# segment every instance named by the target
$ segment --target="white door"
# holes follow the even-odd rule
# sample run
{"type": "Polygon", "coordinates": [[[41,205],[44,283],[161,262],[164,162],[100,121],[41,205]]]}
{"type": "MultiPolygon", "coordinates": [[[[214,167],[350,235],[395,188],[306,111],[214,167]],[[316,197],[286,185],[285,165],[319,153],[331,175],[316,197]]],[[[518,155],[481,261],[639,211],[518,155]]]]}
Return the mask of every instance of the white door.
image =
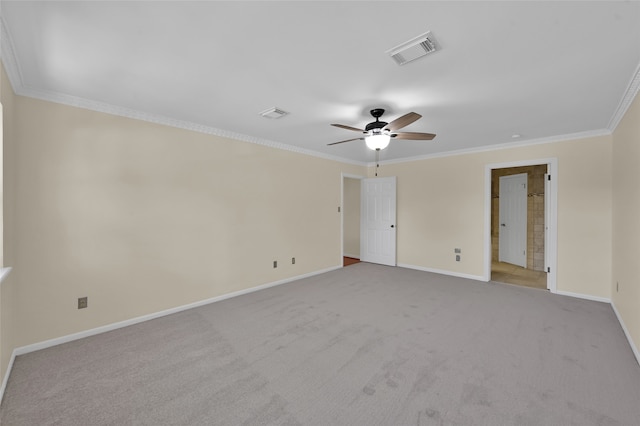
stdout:
{"type": "Polygon", "coordinates": [[[361,184],[361,232],[360,261],[382,264],[392,266],[396,266],[396,177],[387,177],[385,178],[376,178],[362,179],[361,184]]]}
{"type": "Polygon", "coordinates": [[[526,268],[527,226],[527,173],[513,175],[500,177],[499,188],[499,261],[513,264],[526,268]]]}

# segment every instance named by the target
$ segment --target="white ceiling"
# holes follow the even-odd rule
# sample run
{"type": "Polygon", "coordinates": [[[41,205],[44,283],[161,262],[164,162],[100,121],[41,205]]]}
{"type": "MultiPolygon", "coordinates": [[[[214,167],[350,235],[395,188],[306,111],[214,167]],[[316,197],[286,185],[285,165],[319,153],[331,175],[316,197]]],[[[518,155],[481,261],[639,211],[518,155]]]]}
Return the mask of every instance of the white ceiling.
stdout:
{"type": "Polygon", "coordinates": [[[156,121],[359,163],[372,162],[373,154],[361,140],[329,147],[327,143],[358,137],[357,133],[329,126],[331,122],[362,128],[372,120],[368,111],[375,107],[387,108],[386,122],[413,110],[424,117],[402,130],[438,134],[433,141],[394,140],[381,154],[382,161],[437,155],[452,151],[481,149],[488,145],[542,141],[582,132],[599,133],[610,131],[640,63],[640,1],[577,2],[491,2],[307,1],[115,2],[1,1],[0,8],[3,24],[2,56],[15,90],[20,94],[156,121]],[[434,34],[443,49],[400,67],[384,52],[427,31],[434,34]],[[262,118],[258,113],[272,106],[291,113],[278,120],[262,118]]]}

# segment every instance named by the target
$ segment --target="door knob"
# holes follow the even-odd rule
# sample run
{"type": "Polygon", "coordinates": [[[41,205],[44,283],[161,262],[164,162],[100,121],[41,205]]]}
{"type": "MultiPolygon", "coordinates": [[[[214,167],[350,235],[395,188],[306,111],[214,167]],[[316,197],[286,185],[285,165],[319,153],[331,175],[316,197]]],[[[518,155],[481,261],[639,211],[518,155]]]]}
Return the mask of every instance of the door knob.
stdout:
{"type": "Polygon", "coordinates": [[[506,227],[506,224],[502,223],[503,224],[499,224],[501,225],[499,226],[506,227]]]}
{"type": "Polygon", "coordinates": [[[391,228],[394,228],[394,225],[392,223],[391,228]]]}

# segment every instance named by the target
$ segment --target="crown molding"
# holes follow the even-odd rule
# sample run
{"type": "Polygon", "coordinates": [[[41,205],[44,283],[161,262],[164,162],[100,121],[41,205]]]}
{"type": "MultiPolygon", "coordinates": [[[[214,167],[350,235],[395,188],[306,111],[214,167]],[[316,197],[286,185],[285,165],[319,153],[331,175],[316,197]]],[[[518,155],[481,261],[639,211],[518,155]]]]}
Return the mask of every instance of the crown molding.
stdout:
{"type": "MultiPolygon", "coordinates": [[[[250,143],[352,165],[368,167],[375,166],[376,162],[359,161],[347,159],[270,140],[233,132],[196,123],[171,118],[127,108],[68,95],[32,88],[24,85],[24,81],[20,67],[16,58],[11,37],[7,30],[5,20],[0,15],[0,57],[14,92],[18,95],[119,116],[192,131],[250,143]]],[[[382,161],[377,164],[393,164],[492,151],[592,137],[607,135],[611,135],[631,105],[640,90],[640,63],[627,87],[624,95],[605,129],[595,130],[528,140],[498,144],[474,148],[455,150],[440,153],[382,161]]]]}
{"type": "MultiPolygon", "coordinates": [[[[593,137],[609,136],[613,133],[607,129],[602,129],[568,134],[513,142],[490,145],[474,148],[454,150],[445,152],[405,158],[383,161],[379,161],[378,164],[385,165],[403,163],[454,156],[479,153],[500,150],[522,147],[560,142],[593,137]]],[[[377,163],[371,162],[366,165],[373,168],[377,163]]]]}
{"type": "Polygon", "coordinates": [[[359,166],[366,166],[366,162],[359,162],[290,145],[270,140],[247,135],[187,121],[175,119],[163,116],[101,102],[63,94],[25,87],[14,91],[18,95],[89,110],[172,127],[255,144],[296,153],[359,166]]]}
{"type": "Polygon", "coordinates": [[[32,88],[25,85],[10,35],[6,28],[4,20],[0,16],[0,55],[13,90],[16,95],[23,96],[60,104],[153,123],[250,143],[324,159],[353,165],[366,167],[366,162],[345,159],[334,155],[326,154],[270,140],[229,131],[192,122],[180,120],[132,109],[59,93],[32,88]]]}
{"type": "Polygon", "coordinates": [[[640,89],[640,64],[639,64],[627,87],[626,91],[608,124],[607,128],[612,132],[615,130],[636,97],[640,89]]]}
{"type": "Polygon", "coordinates": [[[23,87],[23,80],[22,75],[13,47],[13,43],[10,35],[6,28],[7,28],[4,20],[2,16],[0,16],[0,57],[4,65],[6,73],[15,93],[16,91],[23,87]]]}
{"type": "MultiPolygon", "coordinates": [[[[640,91],[640,64],[639,64],[627,87],[624,95],[605,129],[594,130],[569,134],[534,139],[508,143],[490,145],[477,148],[455,150],[446,152],[406,158],[383,161],[379,161],[378,164],[386,165],[453,156],[521,147],[543,144],[553,143],[585,138],[611,135],[615,130],[640,91]]],[[[376,162],[368,162],[367,167],[374,167],[376,162]]]]}

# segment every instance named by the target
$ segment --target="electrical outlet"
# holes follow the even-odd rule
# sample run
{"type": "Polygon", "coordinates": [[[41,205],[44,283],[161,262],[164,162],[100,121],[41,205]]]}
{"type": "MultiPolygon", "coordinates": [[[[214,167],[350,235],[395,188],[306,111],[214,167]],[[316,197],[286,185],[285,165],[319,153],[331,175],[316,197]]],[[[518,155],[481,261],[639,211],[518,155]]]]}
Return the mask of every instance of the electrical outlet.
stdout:
{"type": "Polygon", "coordinates": [[[458,253],[456,256],[456,260],[458,263],[461,259],[461,257],[458,253]]]}
{"type": "Polygon", "coordinates": [[[277,261],[273,261],[273,268],[277,268],[277,261]]]}
{"type": "Polygon", "coordinates": [[[83,309],[88,307],[88,297],[80,297],[82,298],[78,298],[78,309],[83,309]]]}
{"type": "Polygon", "coordinates": [[[292,257],[292,264],[295,264],[296,262],[295,257],[292,257]]]}
{"type": "Polygon", "coordinates": [[[461,253],[461,249],[459,248],[454,248],[454,253],[459,254],[461,253]]]}

